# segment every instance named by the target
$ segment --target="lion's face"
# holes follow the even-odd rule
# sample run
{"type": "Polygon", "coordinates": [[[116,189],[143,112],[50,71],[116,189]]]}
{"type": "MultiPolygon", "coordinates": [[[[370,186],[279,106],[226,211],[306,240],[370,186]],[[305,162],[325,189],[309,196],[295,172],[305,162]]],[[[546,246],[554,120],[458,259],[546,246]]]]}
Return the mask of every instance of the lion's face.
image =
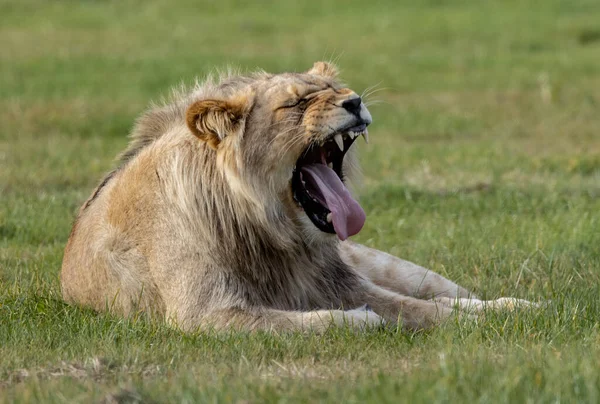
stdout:
{"type": "Polygon", "coordinates": [[[352,177],[353,143],[362,135],[367,139],[367,127],[372,121],[371,115],[356,93],[337,82],[335,67],[318,61],[312,69],[305,73],[271,75],[263,74],[237,82],[235,78],[220,84],[226,96],[220,100],[199,100],[188,109],[187,122],[192,132],[216,150],[216,154],[232,187],[260,205],[268,204],[273,198],[280,202],[285,214],[294,214],[309,226],[322,232],[336,234],[342,240],[359,232],[365,222],[365,212],[352,197],[345,184],[352,177]]]}

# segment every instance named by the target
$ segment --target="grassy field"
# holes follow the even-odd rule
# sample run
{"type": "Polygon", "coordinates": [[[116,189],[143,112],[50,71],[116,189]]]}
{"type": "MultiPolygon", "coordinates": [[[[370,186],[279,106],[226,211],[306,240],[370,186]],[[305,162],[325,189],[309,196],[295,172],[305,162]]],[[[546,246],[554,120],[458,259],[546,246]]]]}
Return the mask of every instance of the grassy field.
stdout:
{"type": "Polygon", "coordinates": [[[599,402],[600,392],[600,4],[597,0],[497,1],[375,1],[247,2],[146,1],[0,0],[0,401],[87,402],[247,402],[599,402]],[[318,59],[337,59],[344,79],[357,91],[378,83],[370,146],[361,143],[365,180],[360,196],[369,218],[357,240],[429,267],[486,297],[512,296],[552,302],[538,311],[490,314],[475,324],[450,322],[432,332],[412,334],[384,329],[358,336],[341,329],[322,336],[258,334],[187,335],[135,318],[125,320],[67,306],[61,302],[58,278],[62,255],[74,214],[127,141],[127,135],[136,116],[173,86],[227,65],[276,71],[303,71],[318,59]]]}

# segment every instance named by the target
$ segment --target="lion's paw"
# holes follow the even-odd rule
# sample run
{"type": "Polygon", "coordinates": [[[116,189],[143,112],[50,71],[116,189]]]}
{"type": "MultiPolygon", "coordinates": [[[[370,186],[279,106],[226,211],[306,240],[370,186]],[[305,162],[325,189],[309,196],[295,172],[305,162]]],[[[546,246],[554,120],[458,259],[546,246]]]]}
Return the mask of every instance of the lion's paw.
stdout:
{"type": "Polygon", "coordinates": [[[509,297],[502,297],[495,300],[488,301],[484,301],[484,305],[491,309],[496,310],[507,310],[512,311],[516,309],[531,308],[538,308],[542,306],[538,303],[532,302],[522,299],[509,297]]]}
{"type": "Polygon", "coordinates": [[[493,300],[481,300],[474,298],[461,298],[439,297],[431,300],[446,307],[452,307],[464,311],[472,313],[480,313],[486,310],[505,310],[512,311],[516,309],[527,308],[538,308],[542,306],[540,304],[521,299],[509,297],[504,297],[493,300]]]}
{"type": "Polygon", "coordinates": [[[371,328],[375,328],[379,327],[384,324],[384,319],[372,311],[368,310],[368,308],[362,307],[360,308],[351,310],[343,311],[343,323],[348,326],[354,329],[362,330],[371,328]]]}

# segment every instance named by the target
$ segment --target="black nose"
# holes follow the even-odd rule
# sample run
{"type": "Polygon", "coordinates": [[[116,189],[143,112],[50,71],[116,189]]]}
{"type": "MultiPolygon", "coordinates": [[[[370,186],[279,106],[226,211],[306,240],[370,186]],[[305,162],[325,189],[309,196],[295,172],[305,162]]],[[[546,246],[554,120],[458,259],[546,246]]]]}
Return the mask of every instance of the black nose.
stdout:
{"type": "Polygon", "coordinates": [[[360,97],[356,97],[356,98],[346,100],[342,103],[342,107],[349,112],[353,114],[358,115],[360,114],[361,107],[361,103],[362,101],[360,97]]]}

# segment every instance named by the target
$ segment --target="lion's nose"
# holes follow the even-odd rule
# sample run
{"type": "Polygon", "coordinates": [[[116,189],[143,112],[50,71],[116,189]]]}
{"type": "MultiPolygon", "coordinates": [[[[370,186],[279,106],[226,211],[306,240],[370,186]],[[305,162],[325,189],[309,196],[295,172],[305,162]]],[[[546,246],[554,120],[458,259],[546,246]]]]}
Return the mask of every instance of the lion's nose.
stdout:
{"type": "Polygon", "coordinates": [[[342,103],[342,107],[349,112],[355,115],[359,115],[361,110],[361,103],[362,101],[360,97],[356,97],[356,98],[346,100],[342,103]]]}

